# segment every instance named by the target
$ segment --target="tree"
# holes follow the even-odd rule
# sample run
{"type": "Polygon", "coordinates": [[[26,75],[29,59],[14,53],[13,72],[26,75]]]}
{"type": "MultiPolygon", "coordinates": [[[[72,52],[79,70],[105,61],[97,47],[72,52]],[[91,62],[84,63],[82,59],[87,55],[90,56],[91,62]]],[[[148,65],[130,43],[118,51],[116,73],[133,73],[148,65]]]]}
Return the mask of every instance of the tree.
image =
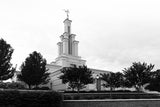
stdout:
{"type": "Polygon", "coordinates": [[[12,54],[14,50],[10,45],[11,44],[7,44],[5,40],[1,39],[0,40],[0,81],[3,82],[1,81],[6,80],[13,77],[14,73],[16,69],[17,68],[12,67],[12,64],[10,62],[12,54]]]}
{"type": "Polygon", "coordinates": [[[116,75],[116,79],[117,83],[115,85],[116,88],[120,87],[124,87],[125,85],[124,74],[120,72],[116,72],[115,75],[116,75]]]}
{"type": "Polygon", "coordinates": [[[101,79],[106,82],[102,85],[107,88],[110,87],[110,91],[113,91],[114,89],[119,87],[123,85],[122,83],[123,81],[123,74],[119,72],[115,73],[111,72],[109,73],[105,74],[107,73],[101,74],[99,75],[101,75],[101,79]]]}
{"type": "Polygon", "coordinates": [[[157,70],[151,73],[151,81],[150,82],[145,88],[150,90],[153,91],[160,91],[160,69],[157,70]]]}
{"type": "Polygon", "coordinates": [[[61,70],[62,74],[59,78],[62,79],[62,83],[68,83],[69,88],[72,88],[72,90],[77,89],[77,90],[79,94],[79,90],[85,87],[85,85],[90,84],[88,83],[93,83],[92,71],[85,66],[84,65],[82,66],[78,66],[80,67],[75,66],[71,67],[66,67],[61,70]]]}
{"type": "Polygon", "coordinates": [[[129,68],[126,68],[123,70],[126,83],[125,85],[128,87],[130,87],[134,86],[137,91],[141,91],[144,84],[148,83],[150,79],[151,71],[154,67],[155,66],[151,64],[147,65],[148,64],[144,62],[142,63],[138,62],[134,62],[129,68]]]}
{"type": "Polygon", "coordinates": [[[29,57],[27,57],[25,61],[21,66],[21,72],[18,76],[19,80],[20,80],[26,83],[27,84],[28,84],[30,90],[31,88],[31,86],[34,85],[37,87],[39,84],[43,84],[48,82],[49,81],[49,77],[50,73],[46,72],[48,71],[46,68],[46,61],[42,56],[41,54],[36,52],[35,50],[34,52],[29,55],[29,57]]]}

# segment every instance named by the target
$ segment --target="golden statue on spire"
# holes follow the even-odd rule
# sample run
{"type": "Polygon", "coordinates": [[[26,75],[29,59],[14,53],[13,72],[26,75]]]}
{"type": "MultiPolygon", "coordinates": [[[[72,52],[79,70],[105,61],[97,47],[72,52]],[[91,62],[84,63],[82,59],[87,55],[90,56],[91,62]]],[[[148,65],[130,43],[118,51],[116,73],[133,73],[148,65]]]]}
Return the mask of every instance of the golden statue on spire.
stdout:
{"type": "Polygon", "coordinates": [[[69,10],[68,9],[66,10],[64,9],[65,12],[67,16],[67,19],[69,19],[69,10]]]}

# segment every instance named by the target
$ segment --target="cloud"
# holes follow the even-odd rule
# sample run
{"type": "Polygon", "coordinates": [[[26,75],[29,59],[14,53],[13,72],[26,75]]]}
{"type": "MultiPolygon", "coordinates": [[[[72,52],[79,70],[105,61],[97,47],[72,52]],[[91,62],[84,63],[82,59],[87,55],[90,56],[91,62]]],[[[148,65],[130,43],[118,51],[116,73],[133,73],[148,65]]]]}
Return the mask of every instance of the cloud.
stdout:
{"type": "Polygon", "coordinates": [[[156,0],[120,0],[112,0],[108,1],[104,0],[99,1],[97,0],[82,0],[78,1],[72,0],[64,1],[66,0],[54,0],[56,1],[49,0],[45,1],[41,0],[26,0],[28,1],[20,0],[8,0],[4,1],[0,1],[0,34],[7,42],[11,44],[15,51],[12,59],[14,64],[20,65],[28,55],[30,53],[35,50],[41,52],[43,56],[47,59],[48,63],[52,62],[57,56],[57,44],[60,40],[59,36],[63,33],[63,21],[66,17],[66,14],[61,9],[70,9],[70,17],[72,21],[72,33],[76,34],[76,40],[80,40],[79,47],[79,55],[83,58],[87,60],[87,64],[93,68],[104,69],[114,71],[119,71],[125,67],[130,66],[132,62],[137,61],[147,61],[145,62],[156,64],[156,68],[160,67],[160,62],[159,58],[160,54],[159,48],[160,38],[159,39],[160,33],[159,31],[160,27],[160,14],[158,14],[160,9],[160,2],[156,0]]]}

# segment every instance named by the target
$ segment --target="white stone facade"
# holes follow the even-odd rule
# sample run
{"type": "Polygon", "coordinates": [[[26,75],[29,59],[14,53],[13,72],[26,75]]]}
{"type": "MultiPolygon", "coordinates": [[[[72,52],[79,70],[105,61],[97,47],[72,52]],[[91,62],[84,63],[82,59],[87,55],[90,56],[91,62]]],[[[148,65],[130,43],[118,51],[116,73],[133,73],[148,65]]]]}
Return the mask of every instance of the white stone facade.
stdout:
{"type": "MultiPolygon", "coordinates": [[[[86,60],[81,59],[81,58],[78,54],[78,45],[79,41],[76,41],[75,38],[76,35],[75,34],[71,34],[71,23],[72,21],[67,18],[68,19],[65,19],[63,23],[64,23],[64,32],[60,37],[60,39],[61,41],[57,43],[58,47],[58,56],[55,61],[50,64],[46,64],[48,65],[46,66],[51,74],[50,76],[51,78],[49,85],[51,89],[61,91],[67,90],[67,84],[62,84],[62,80],[58,78],[61,74],[60,69],[62,69],[64,67],[69,67],[74,65],[79,66],[85,65],[86,61],[86,60]]],[[[94,72],[93,77],[97,78],[95,77],[98,75],[100,75],[100,73],[107,73],[107,71],[100,70],[94,69],[90,69],[94,72]]],[[[96,83],[92,84],[90,84],[84,89],[87,90],[96,90],[96,83]]]]}
{"type": "Polygon", "coordinates": [[[58,56],[53,64],[58,65],[63,67],[67,67],[71,65],[71,64],[80,65],[85,65],[85,62],[87,61],[80,59],[82,58],[78,56],[78,44],[79,42],[75,40],[75,36],[76,36],[75,34],[71,34],[71,23],[72,21],[67,18],[67,19],[64,20],[64,31],[63,35],[60,36],[61,42],[59,42],[57,43],[58,47],[58,56]]]}

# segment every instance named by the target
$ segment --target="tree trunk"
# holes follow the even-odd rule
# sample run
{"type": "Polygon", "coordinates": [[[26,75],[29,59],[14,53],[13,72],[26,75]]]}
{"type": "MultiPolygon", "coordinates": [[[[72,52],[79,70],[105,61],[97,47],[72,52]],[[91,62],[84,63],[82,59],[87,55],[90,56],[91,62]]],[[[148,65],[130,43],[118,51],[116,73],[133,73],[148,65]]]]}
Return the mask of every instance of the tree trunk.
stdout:
{"type": "Polygon", "coordinates": [[[112,94],[113,88],[111,85],[110,90],[110,98],[112,98],[112,94]]]}
{"type": "Polygon", "coordinates": [[[142,87],[144,86],[140,85],[139,88],[139,92],[144,90],[143,89],[142,87]]]}
{"type": "Polygon", "coordinates": [[[79,83],[77,88],[78,94],[79,97],[80,85],[79,83]]]}
{"type": "Polygon", "coordinates": [[[138,90],[138,92],[142,91],[142,86],[140,86],[136,85],[135,88],[137,92],[138,90]]]}
{"type": "Polygon", "coordinates": [[[137,91],[138,91],[138,87],[135,85],[134,87],[136,90],[137,91]]]}
{"type": "Polygon", "coordinates": [[[0,79],[1,84],[3,81],[1,76],[0,79]]]}
{"type": "Polygon", "coordinates": [[[78,85],[77,90],[79,95],[79,93],[80,89],[78,85]]]}
{"type": "Polygon", "coordinates": [[[77,92],[78,90],[78,94],[79,96],[80,84],[80,79],[78,82],[77,92]]]}
{"type": "Polygon", "coordinates": [[[28,85],[30,90],[31,90],[31,85],[28,85]]]}

